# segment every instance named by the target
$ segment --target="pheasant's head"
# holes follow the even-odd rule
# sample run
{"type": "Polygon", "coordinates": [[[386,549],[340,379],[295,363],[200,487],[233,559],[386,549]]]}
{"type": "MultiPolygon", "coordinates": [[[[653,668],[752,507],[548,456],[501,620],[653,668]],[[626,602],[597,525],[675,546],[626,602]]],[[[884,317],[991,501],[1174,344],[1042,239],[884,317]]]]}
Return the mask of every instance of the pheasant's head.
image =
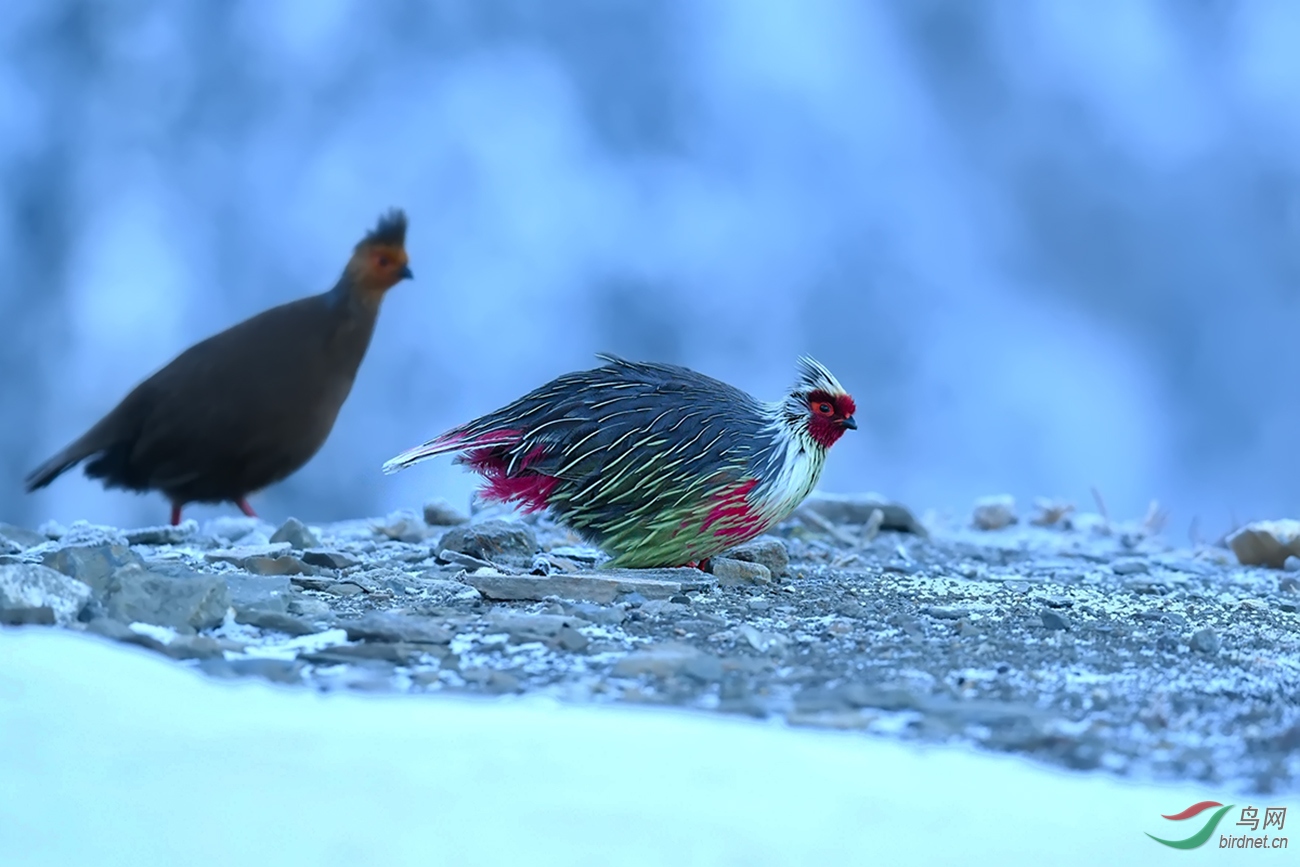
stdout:
{"type": "Polygon", "coordinates": [[[783,402],[783,415],[786,423],[793,427],[796,433],[822,449],[828,449],[848,430],[858,429],[854,417],[856,406],[853,399],[828,369],[810,357],[805,356],[799,359],[799,379],[783,402]]]}
{"type": "Polygon", "coordinates": [[[388,289],[403,280],[413,278],[404,244],[408,220],[402,210],[394,209],[381,217],[375,229],[368,233],[356,246],[346,269],[345,274],[354,289],[369,300],[378,301],[388,289]]]}

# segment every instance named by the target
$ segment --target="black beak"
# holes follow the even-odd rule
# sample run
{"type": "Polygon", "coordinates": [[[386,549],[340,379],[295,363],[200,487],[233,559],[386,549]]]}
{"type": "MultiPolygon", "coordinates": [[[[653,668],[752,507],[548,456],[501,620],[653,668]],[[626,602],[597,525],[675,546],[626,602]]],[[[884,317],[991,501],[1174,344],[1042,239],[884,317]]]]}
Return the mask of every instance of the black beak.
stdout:
{"type": "Polygon", "coordinates": [[[858,429],[858,426],[853,416],[846,417],[840,421],[842,427],[846,429],[853,430],[858,429]]]}
{"type": "Polygon", "coordinates": [[[413,274],[409,266],[404,266],[400,274],[400,278],[404,280],[413,279],[413,274]]]}

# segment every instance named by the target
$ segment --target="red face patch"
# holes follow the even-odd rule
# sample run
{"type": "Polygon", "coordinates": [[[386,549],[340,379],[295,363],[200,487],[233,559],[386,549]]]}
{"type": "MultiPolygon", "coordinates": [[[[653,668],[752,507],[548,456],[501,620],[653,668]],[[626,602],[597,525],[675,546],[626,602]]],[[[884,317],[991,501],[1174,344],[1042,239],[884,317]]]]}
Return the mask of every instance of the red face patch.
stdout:
{"type": "Polygon", "coordinates": [[[851,396],[844,394],[833,395],[823,391],[813,391],[808,398],[808,405],[810,413],[809,426],[809,435],[823,448],[829,449],[843,434],[846,428],[844,422],[852,417],[856,411],[856,405],[851,396]]]}

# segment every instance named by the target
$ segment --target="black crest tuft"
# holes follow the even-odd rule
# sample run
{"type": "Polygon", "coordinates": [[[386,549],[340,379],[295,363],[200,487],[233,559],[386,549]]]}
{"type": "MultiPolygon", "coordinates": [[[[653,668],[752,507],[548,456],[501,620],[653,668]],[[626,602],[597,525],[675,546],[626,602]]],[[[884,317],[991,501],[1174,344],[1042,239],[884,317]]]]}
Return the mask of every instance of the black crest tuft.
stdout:
{"type": "Polygon", "coordinates": [[[394,208],[382,216],[375,228],[366,235],[357,247],[376,245],[404,246],[407,224],[406,214],[400,209],[394,208]]]}

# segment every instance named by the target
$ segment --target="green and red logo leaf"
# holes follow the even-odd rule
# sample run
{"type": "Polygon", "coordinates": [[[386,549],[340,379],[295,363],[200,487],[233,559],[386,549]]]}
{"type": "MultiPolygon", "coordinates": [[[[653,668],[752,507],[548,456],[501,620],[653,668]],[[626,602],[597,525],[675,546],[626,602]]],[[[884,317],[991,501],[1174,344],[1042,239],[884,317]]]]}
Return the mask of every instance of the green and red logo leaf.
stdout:
{"type": "Polygon", "coordinates": [[[1206,821],[1201,829],[1187,838],[1179,840],[1166,840],[1148,833],[1147,836],[1159,843],[1177,849],[1192,849],[1203,845],[1213,834],[1222,818],[1234,806],[1206,800],[1192,805],[1177,813],[1162,816],[1165,820],[1182,821],[1195,817],[1208,810],[1218,808],[1206,821]]]}

